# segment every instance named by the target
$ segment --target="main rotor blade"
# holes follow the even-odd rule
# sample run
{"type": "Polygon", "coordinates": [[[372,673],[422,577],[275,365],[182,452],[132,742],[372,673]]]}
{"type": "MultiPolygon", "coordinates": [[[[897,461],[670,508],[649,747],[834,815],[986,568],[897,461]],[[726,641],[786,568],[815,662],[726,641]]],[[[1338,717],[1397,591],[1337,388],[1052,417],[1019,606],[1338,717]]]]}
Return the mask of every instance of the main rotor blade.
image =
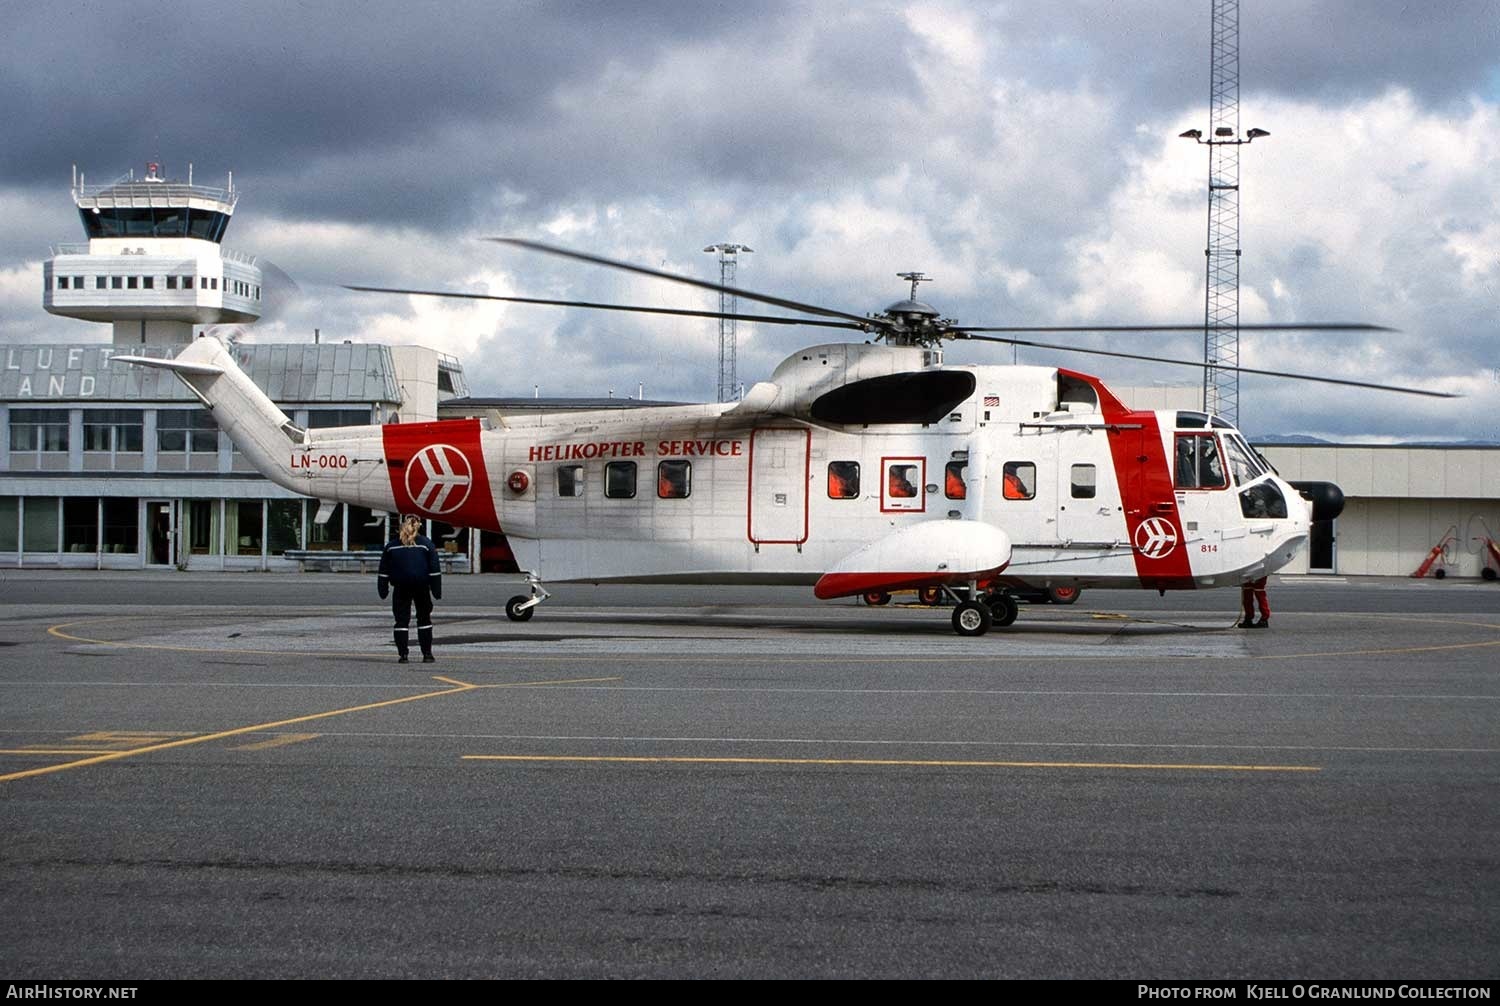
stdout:
{"type": "Polygon", "coordinates": [[[518,238],[491,237],[485,240],[636,273],[716,292],[725,293],[751,300],[805,313],[843,319],[863,328],[876,327],[876,323],[866,317],[723,285],[603,257],[518,238]]]}
{"type": "Polygon", "coordinates": [[[625,312],[736,320],[773,324],[824,327],[859,330],[862,326],[846,322],[791,318],[660,307],[638,306],[455,292],[353,285],[343,286],[352,291],[440,297],[454,299],[481,300],[581,308],[625,312]]]}
{"type": "Polygon", "coordinates": [[[1080,348],[1071,346],[1016,339],[963,334],[960,338],[1011,345],[1035,347],[1159,363],[1200,368],[1211,366],[1221,370],[1385,391],[1436,398],[1459,398],[1457,394],[1302,374],[1216,364],[1209,365],[1199,362],[1112,351],[1080,348]]]}
{"type": "MultiPolygon", "coordinates": [[[[961,333],[978,332],[1012,332],[1019,333],[1054,332],[1058,333],[1071,332],[1083,333],[1102,332],[1203,332],[1205,327],[1202,323],[1193,325],[1095,325],[1073,326],[1024,326],[1002,327],[952,326],[949,331],[961,333]]],[[[1329,322],[1325,323],[1281,323],[1243,324],[1233,327],[1240,331],[1352,331],[1391,332],[1397,330],[1382,326],[1364,323],[1329,322]]]]}

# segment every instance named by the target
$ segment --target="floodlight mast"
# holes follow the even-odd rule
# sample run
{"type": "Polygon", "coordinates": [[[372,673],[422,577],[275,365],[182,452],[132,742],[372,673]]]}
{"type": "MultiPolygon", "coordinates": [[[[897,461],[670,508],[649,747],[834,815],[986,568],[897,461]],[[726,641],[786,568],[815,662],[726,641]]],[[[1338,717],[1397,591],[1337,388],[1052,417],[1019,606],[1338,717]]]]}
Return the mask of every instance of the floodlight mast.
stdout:
{"type": "Polygon", "coordinates": [[[1212,0],[1210,136],[1205,139],[1201,131],[1193,128],[1179,135],[1209,148],[1209,165],[1204,344],[1204,409],[1238,425],[1239,377],[1239,307],[1239,147],[1271,134],[1255,127],[1239,135],[1239,33],[1238,0],[1212,0]]]}
{"type": "MultiPolygon", "coordinates": [[[[738,400],[739,395],[737,376],[737,336],[735,315],[737,306],[737,297],[726,290],[721,290],[719,298],[719,364],[717,401],[721,403],[738,400]]],[[[720,266],[720,287],[732,288],[735,284],[737,256],[742,253],[752,253],[753,249],[743,244],[723,242],[704,247],[704,253],[717,253],[720,266]]]]}

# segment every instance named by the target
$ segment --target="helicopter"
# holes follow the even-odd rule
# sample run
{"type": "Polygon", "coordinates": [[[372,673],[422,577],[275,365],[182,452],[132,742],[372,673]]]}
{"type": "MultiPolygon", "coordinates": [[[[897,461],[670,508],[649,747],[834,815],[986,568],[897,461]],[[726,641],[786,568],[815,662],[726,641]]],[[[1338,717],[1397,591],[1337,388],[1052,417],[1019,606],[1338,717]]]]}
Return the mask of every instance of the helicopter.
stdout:
{"type": "MultiPolygon", "coordinates": [[[[794,352],[736,402],[535,414],[301,430],[242,372],[220,340],[200,337],[173,359],[115,356],[116,360],[170,370],[189,387],[254,467],[273,482],[329,505],[342,502],[505,534],[529,588],[505,603],[510,620],[529,620],[557,582],[810,585],[816,598],[864,597],[874,603],[894,592],[916,590],[927,603],[951,603],[953,631],[969,637],[1015,623],[1021,596],[1103,587],[1177,590],[1240,586],[1286,566],[1308,539],[1311,522],[1337,517],[1344,498],[1331,482],[1285,482],[1228,421],[1201,411],[1130,409],[1092,374],[1057,366],[945,364],[945,343],[971,340],[1189,365],[1186,361],[1019,339],[1018,333],[1097,331],[1201,331],[1202,326],[976,326],[959,324],[917,298],[922,273],[903,273],[911,294],[881,311],[862,315],[724,285],[521,238],[491,238],[503,245],[715,291],[794,313],[766,315],[368,286],[351,290],[736,320],[855,331],[867,341],[821,343],[794,352]]],[[[1339,378],[1236,367],[1239,372],[1436,397],[1454,395],[1339,378]]],[[[1367,323],[1245,325],[1242,329],[1390,331],[1367,323]]]]}

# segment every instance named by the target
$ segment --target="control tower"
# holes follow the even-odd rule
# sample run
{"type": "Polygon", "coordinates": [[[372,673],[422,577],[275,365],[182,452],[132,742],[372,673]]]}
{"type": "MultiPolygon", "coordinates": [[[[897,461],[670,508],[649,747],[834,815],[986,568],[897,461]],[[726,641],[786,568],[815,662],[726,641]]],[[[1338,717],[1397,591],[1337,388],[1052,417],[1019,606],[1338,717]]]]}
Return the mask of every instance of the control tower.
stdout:
{"type": "Polygon", "coordinates": [[[220,244],[238,199],[231,172],[225,188],[194,185],[190,166],[187,183],[166,180],[153,162],[142,179],[131,173],[105,186],[88,186],[75,167],[72,194],[89,241],[85,244],[54,245],[44,267],[44,308],[52,314],[113,325],[113,343],[123,345],[190,343],[195,325],[254,322],[261,314],[262,274],[255,257],[223,249],[220,244]]]}

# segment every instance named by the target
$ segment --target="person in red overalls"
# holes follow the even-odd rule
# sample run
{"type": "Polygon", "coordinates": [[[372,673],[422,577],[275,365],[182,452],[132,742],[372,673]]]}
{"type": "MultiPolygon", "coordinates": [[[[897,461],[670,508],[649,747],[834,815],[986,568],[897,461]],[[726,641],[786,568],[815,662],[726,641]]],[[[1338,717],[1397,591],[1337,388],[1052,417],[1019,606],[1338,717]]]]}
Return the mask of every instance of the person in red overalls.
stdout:
{"type": "Polygon", "coordinates": [[[1262,577],[1242,584],[1242,602],[1243,618],[1237,627],[1244,628],[1268,628],[1270,613],[1267,591],[1267,577],[1262,577]],[[1255,620],[1255,610],[1258,606],[1260,617],[1255,620]]]}

